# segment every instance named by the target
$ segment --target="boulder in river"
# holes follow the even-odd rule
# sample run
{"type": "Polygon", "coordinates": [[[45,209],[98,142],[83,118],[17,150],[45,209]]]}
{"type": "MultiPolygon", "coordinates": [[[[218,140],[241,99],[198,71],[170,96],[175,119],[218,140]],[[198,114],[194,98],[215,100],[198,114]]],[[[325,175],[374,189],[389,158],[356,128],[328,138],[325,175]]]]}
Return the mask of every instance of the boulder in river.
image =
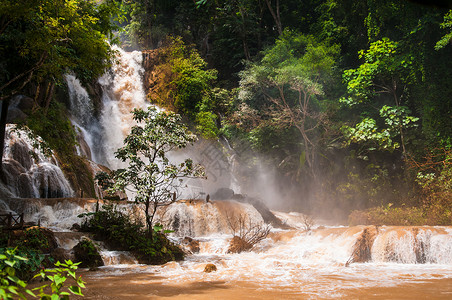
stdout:
{"type": "Polygon", "coordinates": [[[75,257],[75,262],[81,262],[80,267],[85,267],[94,268],[105,265],[104,263],[98,249],[92,240],[86,237],[82,237],[81,241],[73,248],[73,252],[75,257]]]}
{"type": "Polygon", "coordinates": [[[199,253],[200,249],[199,241],[195,240],[194,239],[189,237],[185,237],[182,241],[182,243],[185,247],[184,248],[188,250],[189,253],[199,253]]]}
{"type": "Polygon", "coordinates": [[[216,271],[217,271],[217,269],[216,265],[210,263],[206,265],[204,269],[205,274],[206,273],[210,273],[216,271]]]}

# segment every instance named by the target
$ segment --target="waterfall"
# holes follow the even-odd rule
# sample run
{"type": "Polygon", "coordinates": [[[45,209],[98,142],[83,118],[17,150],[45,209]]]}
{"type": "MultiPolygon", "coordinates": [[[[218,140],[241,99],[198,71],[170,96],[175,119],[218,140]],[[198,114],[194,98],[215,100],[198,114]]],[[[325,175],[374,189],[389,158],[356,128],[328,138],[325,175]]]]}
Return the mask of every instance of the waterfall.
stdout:
{"type": "Polygon", "coordinates": [[[145,108],[149,105],[145,95],[142,78],[144,73],[144,69],[142,65],[142,53],[138,51],[130,52],[126,52],[116,46],[111,46],[116,54],[111,70],[107,72],[99,78],[98,82],[102,88],[102,110],[99,118],[94,116],[94,107],[88,93],[77,78],[69,74],[65,76],[69,91],[70,107],[70,111],[72,115],[72,123],[78,128],[83,138],[89,146],[93,161],[107,166],[114,169],[121,166],[120,162],[114,157],[114,153],[118,148],[122,147],[124,138],[128,134],[133,123],[131,111],[135,108],[145,108]]]}
{"type": "Polygon", "coordinates": [[[68,88],[70,104],[69,109],[72,117],[71,121],[74,127],[78,129],[78,141],[79,145],[77,147],[78,155],[86,156],[89,160],[98,161],[97,157],[101,151],[101,144],[97,142],[101,139],[102,134],[99,122],[94,114],[94,106],[87,91],[86,90],[75,76],[70,74],[66,74],[65,78],[68,88]]]}
{"type": "Polygon", "coordinates": [[[31,139],[25,131],[16,129],[14,125],[7,124],[6,130],[4,154],[3,159],[3,168],[5,173],[6,183],[4,190],[5,196],[27,198],[39,198],[72,197],[74,193],[68,181],[67,181],[54,156],[47,157],[41,149],[35,145],[40,142],[31,139]]]}
{"type": "Polygon", "coordinates": [[[165,227],[174,231],[174,235],[180,237],[190,236],[194,237],[205,236],[215,234],[231,234],[231,229],[228,223],[234,218],[241,216],[245,216],[248,222],[255,225],[264,223],[263,218],[259,213],[252,205],[233,201],[216,201],[207,203],[202,200],[184,200],[160,209],[157,214],[157,221],[163,224],[165,227]]]}
{"type": "Polygon", "coordinates": [[[103,90],[103,109],[100,120],[103,130],[103,135],[104,157],[100,162],[112,168],[117,168],[121,166],[120,162],[114,157],[114,152],[119,148],[123,146],[123,140],[134,124],[131,112],[134,108],[140,108],[145,109],[149,104],[146,100],[142,79],[144,72],[142,64],[143,57],[141,52],[137,51],[130,52],[126,52],[114,45],[113,50],[117,52],[116,60],[113,64],[111,72],[104,74],[98,81],[103,90]]]}

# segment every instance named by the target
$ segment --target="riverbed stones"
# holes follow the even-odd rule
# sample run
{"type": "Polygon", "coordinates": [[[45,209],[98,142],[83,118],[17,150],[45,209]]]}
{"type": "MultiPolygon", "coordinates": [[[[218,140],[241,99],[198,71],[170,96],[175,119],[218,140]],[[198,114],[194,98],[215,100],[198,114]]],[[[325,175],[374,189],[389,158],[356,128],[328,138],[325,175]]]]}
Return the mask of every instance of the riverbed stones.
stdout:
{"type": "Polygon", "coordinates": [[[189,237],[185,237],[182,241],[182,243],[185,247],[184,248],[190,253],[199,253],[200,249],[200,245],[199,241],[192,239],[194,238],[189,237]]]}
{"type": "Polygon", "coordinates": [[[217,269],[216,265],[210,263],[206,265],[204,269],[205,274],[206,273],[209,273],[217,271],[217,269]]]}

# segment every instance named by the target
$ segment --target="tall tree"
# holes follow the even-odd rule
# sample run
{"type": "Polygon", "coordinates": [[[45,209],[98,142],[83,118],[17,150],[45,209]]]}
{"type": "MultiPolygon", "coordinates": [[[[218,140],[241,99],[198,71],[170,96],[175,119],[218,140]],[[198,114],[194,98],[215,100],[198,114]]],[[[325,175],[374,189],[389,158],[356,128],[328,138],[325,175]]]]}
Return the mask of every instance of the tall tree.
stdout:
{"type": "Polygon", "coordinates": [[[301,35],[287,33],[277,40],[276,45],[263,52],[264,56],[260,62],[251,64],[241,73],[242,100],[249,101],[253,98],[262,97],[264,101],[262,107],[268,107],[262,119],[278,127],[293,127],[297,129],[302,139],[302,145],[303,149],[300,154],[300,168],[306,164],[308,172],[313,179],[317,176],[317,160],[319,141],[322,129],[326,121],[326,116],[322,102],[323,93],[323,85],[331,77],[335,59],[340,49],[336,46],[331,46],[326,43],[315,42],[314,38],[301,35]]]}
{"type": "Polygon", "coordinates": [[[188,131],[186,127],[182,124],[180,115],[170,112],[158,112],[153,106],[147,110],[135,109],[133,113],[133,119],[138,123],[131,128],[131,133],[124,139],[124,146],[116,151],[116,157],[122,161],[128,163],[127,168],[115,170],[112,174],[114,183],[109,190],[114,191],[129,189],[135,193],[134,201],[142,206],[145,214],[148,231],[152,234],[153,219],[158,208],[170,204],[176,200],[177,188],[183,185],[182,178],[191,177],[204,177],[204,171],[202,167],[193,163],[192,159],[186,159],[180,164],[172,164],[167,156],[168,152],[183,148],[192,143],[196,140],[196,136],[188,131]]]}
{"type": "Polygon", "coordinates": [[[392,41],[384,38],[371,44],[368,50],[359,52],[364,61],[357,69],[352,69],[344,71],[344,80],[347,84],[348,97],[341,100],[350,106],[362,104],[367,106],[366,115],[354,128],[345,126],[345,132],[350,142],[369,143],[368,149],[384,149],[393,150],[401,147],[403,154],[406,158],[406,130],[413,127],[418,119],[410,115],[410,110],[406,105],[408,101],[408,85],[412,84],[415,80],[413,55],[400,51],[398,43],[392,41]],[[383,120],[385,125],[384,129],[379,129],[374,115],[368,109],[377,113],[383,120]]]}

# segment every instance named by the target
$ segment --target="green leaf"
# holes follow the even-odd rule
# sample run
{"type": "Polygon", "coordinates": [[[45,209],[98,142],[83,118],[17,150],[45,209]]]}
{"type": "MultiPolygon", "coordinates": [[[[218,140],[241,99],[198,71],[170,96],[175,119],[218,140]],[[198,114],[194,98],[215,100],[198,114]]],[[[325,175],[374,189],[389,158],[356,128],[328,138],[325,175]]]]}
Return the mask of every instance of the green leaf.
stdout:
{"type": "Polygon", "coordinates": [[[73,285],[75,286],[70,286],[69,289],[72,293],[78,295],[83,296],[81,289],[79,286],[77,286],[73,285]]]}
{"type": "Polygon", "coordinates": [[[53,280],[57,286],[59,286],[65,282],[67,278],[64,276],[57,274],[54,276],[54,280],[53,280]]]}

